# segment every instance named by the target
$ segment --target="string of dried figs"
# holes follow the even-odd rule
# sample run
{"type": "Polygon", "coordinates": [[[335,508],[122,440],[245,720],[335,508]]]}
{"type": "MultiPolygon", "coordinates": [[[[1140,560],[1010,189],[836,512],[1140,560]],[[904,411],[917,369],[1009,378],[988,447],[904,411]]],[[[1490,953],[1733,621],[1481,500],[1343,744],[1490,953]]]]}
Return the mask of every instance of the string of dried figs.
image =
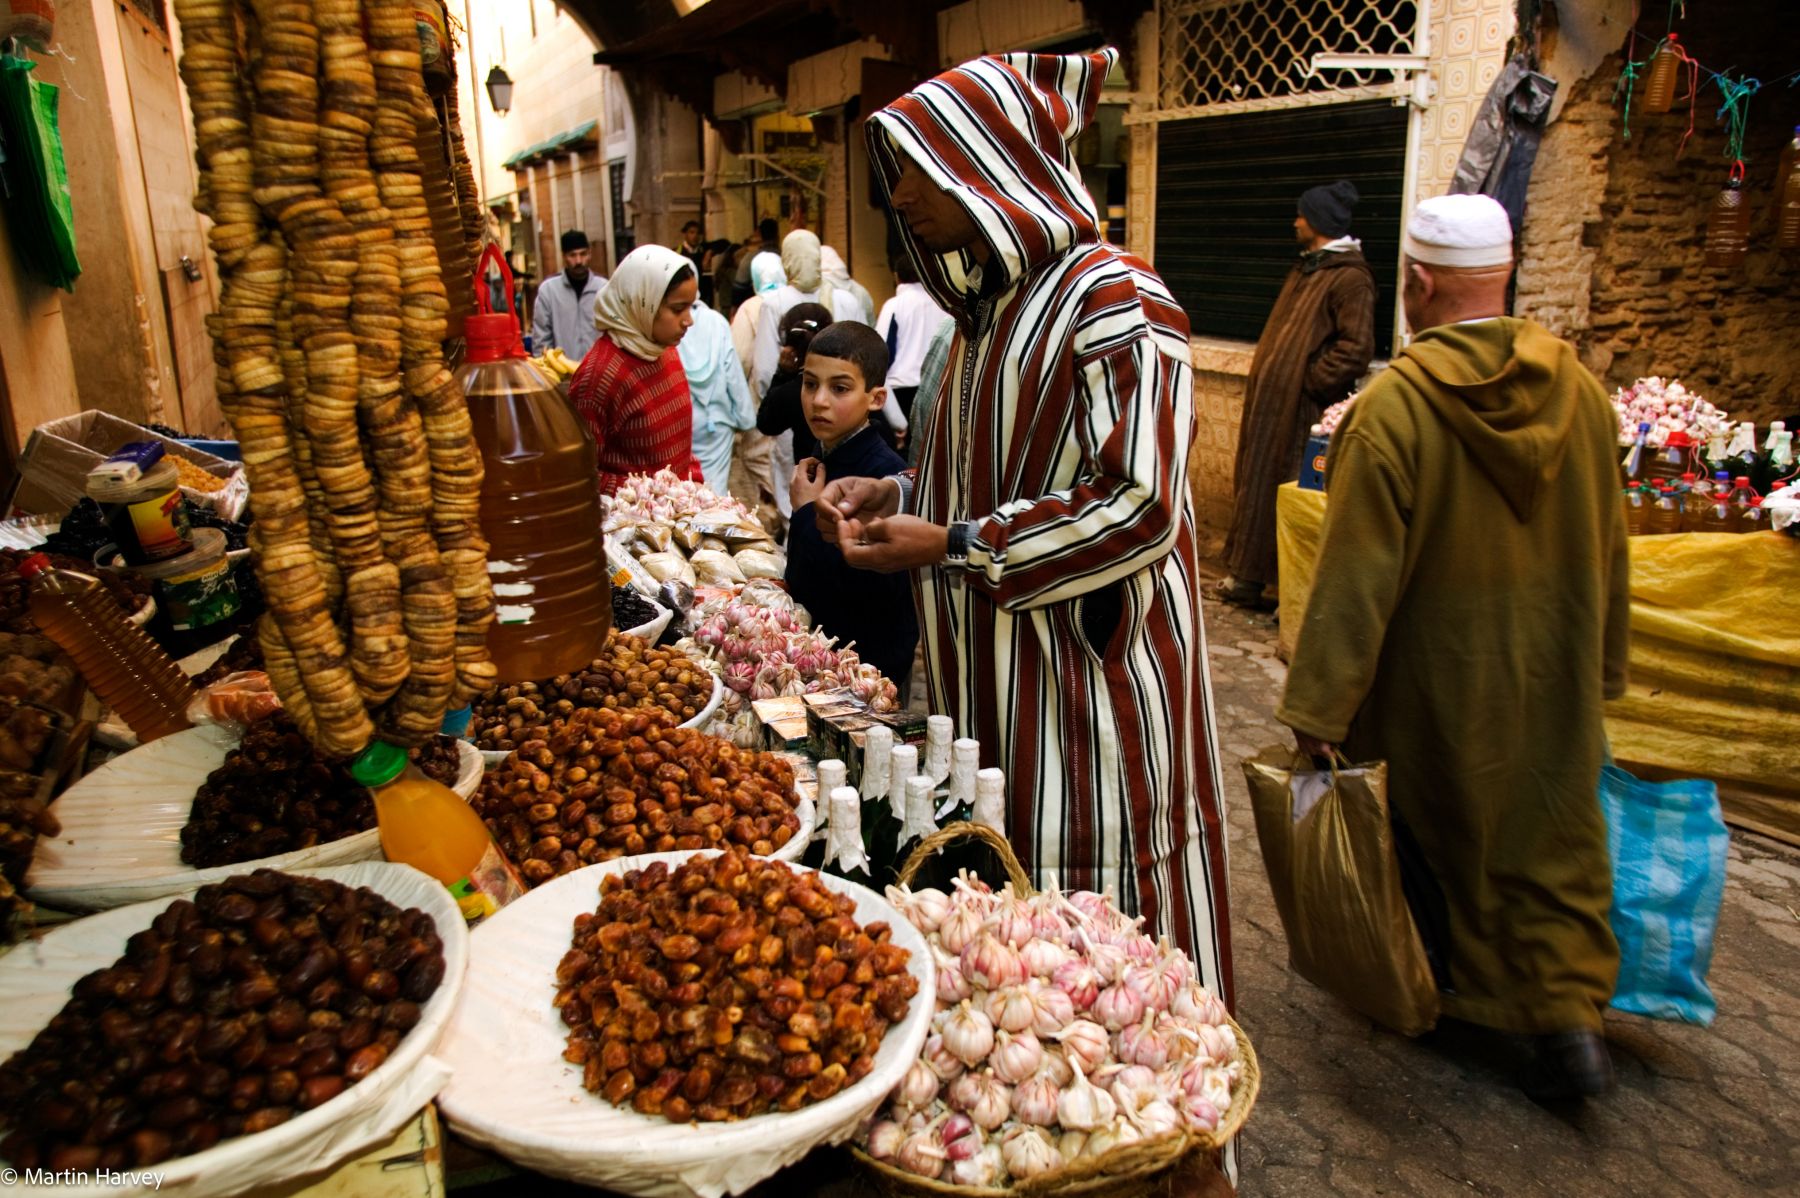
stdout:
{"type": "Polygon", "coordinates": [[[444,976],[443,945],[429,914],[399,907],[366,888],[354,890],[332,881],[261,870],[199,889],[193,900],[177,900],[127,941],[123,958],[76,981],[71,998],[27,1047],[0,1065],[0,1122],[12,1129],[0,1144],[0,1154],[16,1169],[90,1170],[141,1167],[203,1150],[226,1138],[268,1130],[358,1084],[387,1059],[414,1025],[444,976]]]}
{"type": "Polygon", "coordinates": [[[530,887],[593,863],[644,852],[740,846],[765,856],[789,842],[801,826],[794,808],[794,775],[791,765],[773,754],[743,750],[720,738],[673,726],[670,715],[652,711],[621,712],[587,709],[575,712],[544,740],[528,741],[485,777],[473,805],[530,887]]]}
{"type": "Polygon", "coordinates": [[[695,718],[711,699],[714,675],[677,650],[652,646],[643,639],[614,630],[609,636],[598,659],[577,673],[494,689],[473,701],[470,736],[481,749],[510,752],[533,740],[548,738],[559,723],[581,709],[627,710],[640,709],[667,712],[679,724],[695,718]]]}
{"type": "Polygon", "coordinates": [[[665,861],[603,880],[598,910],[575,917],[572,947],[557,967],[555,1004],[570,1031],[564,1059],[583,1068],[583,1085],[612,1103],[677,1122],[737,1120],[772,1110],[791,1111],[830,1097],[869,1073],[887,1027],[904,1019],[918,986],[906,968],[910,953],[892,942],[887,923],[856,924],[854,899],[826,888],[817,875],[731,850],[691,859],[671,871],[665,861]]]}

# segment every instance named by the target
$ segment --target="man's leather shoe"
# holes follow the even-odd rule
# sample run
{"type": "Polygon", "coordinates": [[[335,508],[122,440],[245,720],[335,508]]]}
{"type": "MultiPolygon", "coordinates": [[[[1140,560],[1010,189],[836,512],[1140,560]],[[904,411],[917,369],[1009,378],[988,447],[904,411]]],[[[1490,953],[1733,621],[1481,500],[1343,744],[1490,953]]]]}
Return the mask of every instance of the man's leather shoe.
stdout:
{"type": "Polygon", "coordinates": [[[1612,1063],[1603,1035],[1593,1030],[1578,1030],[1535,1037],[1535,1055],[1524,1068],[1520,1083],[1527,1096],[1539,1101],[1569,1100],[1601,1095],[1612,1089],[1614,1082],[1612,1063]]]}

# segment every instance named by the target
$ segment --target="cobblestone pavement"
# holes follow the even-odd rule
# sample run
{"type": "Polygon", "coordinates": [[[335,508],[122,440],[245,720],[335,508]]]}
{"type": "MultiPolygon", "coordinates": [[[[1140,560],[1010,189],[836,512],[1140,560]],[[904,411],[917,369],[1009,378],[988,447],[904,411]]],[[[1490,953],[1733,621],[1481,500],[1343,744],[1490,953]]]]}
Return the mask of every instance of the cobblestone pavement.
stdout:
{"type": "Polygon", "coordinates": [[[1473,1028],[1451,1026],[1413,1043],[1380,1029],[1287,969],[1285,941],[1264,873],[1239,760],[1289,737],[1271,714],[1285,677],[1271,619],[1208,603],[1207,618],[1222,756],[1227,766],[1235,963],[1240,1020],[1258,1048],[1264,1079],[1260,1100],[1240,1144],[1240,1193],[1249,1198],[1331,1195],[1434,1196],[1473,1193],[1491,1198],[1682,1195],[1698,1198],[1800,1193],[1800,965],[1800,854],[1776,841],[1734,831],[1722,918],[1711,976],[1720,1014],[1710,1029],[1611,1014],[1606,1027],[1620,1082],[1616,1093],[1572,1111],[1555,1112],[1532,1103],[1509,1084],[1517,1053],[1473,1028]]]}

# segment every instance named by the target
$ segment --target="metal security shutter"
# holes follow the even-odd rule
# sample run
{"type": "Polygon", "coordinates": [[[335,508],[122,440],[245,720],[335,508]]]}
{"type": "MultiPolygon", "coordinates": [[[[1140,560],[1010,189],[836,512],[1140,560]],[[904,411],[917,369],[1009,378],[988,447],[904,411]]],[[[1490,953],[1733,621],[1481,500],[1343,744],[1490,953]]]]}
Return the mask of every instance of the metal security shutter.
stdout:
{"type": "Polygon", "coordinates": [[[1291,227],[1300,193],[1312,186],[1345,177],[1361,191],[1350,234],[1358,237],[1377,281],[1376,355],[1385,358],[1393,338],[1396,269],[1401,228],[1408,122],[1407,109],[1384,100],[1277,110],[1164,122],[1158,129],[1154,266],[1185,308],[1195,334],[1256,340],[1298,251],[1291,227]]]}

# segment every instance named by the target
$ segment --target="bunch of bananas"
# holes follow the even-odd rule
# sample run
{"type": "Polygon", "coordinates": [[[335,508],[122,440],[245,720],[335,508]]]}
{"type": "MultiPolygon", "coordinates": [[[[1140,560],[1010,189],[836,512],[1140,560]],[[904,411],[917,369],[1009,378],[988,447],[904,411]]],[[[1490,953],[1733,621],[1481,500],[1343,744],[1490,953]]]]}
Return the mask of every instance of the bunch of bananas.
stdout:
{"type": "Polygon", "coordinates": [[[579,367],[579,362],[571,360],[560,347],[550,347],[542,354],[530,359],[531,363],[555,384],[565,382],[573,376],[579,367]]]}

